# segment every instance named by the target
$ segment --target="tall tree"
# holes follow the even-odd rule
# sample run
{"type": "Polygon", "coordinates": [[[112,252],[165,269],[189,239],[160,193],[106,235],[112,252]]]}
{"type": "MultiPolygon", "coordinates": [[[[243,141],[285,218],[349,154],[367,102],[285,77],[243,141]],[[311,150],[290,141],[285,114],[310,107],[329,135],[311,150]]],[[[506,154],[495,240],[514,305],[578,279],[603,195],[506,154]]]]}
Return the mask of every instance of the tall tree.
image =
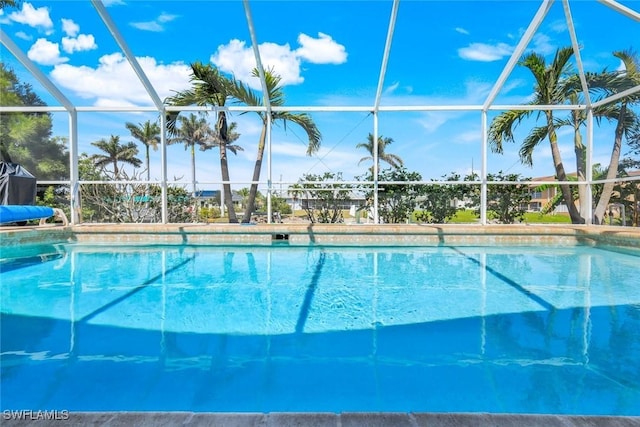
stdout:
{"type": "MultiPolygon", "coordinates": [[[[207,106],[224,106],[229,95],[230,81],[219,73],[218,69],[210,65],[195,61],[191,66],[191,76],[192,88],[179,92],[167,99],[166,104],[182,106],[192,105],[207,106]]],[[[225,143],[218,145],[220,152],[221,175],[224,182],[223,187],[224,202],[227,208],[229,223],[238,223],[232,199],[227,153],[227,148],[238,147],[227,143],[231,142],[227,122],[226,114],[223,110],[218,115],[215,132],[212,136],[214,140],[224,141],[225,143]]],[[[170,114],[167,123],[170,134],[176,135],[176,121],[179,114],[170,114]]]]}
{"type": "Polygon", "coordinates": [[[119,136],[111,135],[109,139],[101,139],[90,144],[101,150],[103,153],[94,154],[90,157],[95,166],[104,169],[110,164],[113,168],[113,175],[116,180],[120,177],[120,163],[128,164],[137,167],[142,166],[142,161],[136,157],[138,153],[138,148],[134,142],[130,142],[125,144],[121,144],[119,136]]]}
{"type": "MultiPolygon", "coordinates": [[[[69,161],[66,138],[58,137],[52,137],[52,121],[50,113],[34,112],[1,112],[0,117],[0,142],[3,161],[14,162],[19,164],[29,171],[39,180],[64,180],[69,179],[69,161]]],[[[29,84],[20,82],[14,71],[0,61],[0,106],[46,106],[45,102],[40,99],[29,84]]]]}
{"type": "Polygon", "coordinates": [[[147,172],[146,177],[148,182],[150,179],[150,149],[156,150],[161,141],[161,127],[156,123],[148,120],[144,123],[140,123],[137,125],[131,122],[127,122],[125,125],[133,137],[142,143],[145,147],[145,160],[147,172]]]}
{"type": "Polygon", "coordinates": [[[176,129],[175,134],[169,141],[170,144],[183,142],[186,150],[190,150],[191,162],[192,194],[195,196],[196,192],[196,173],[195,150],[196,145],[201,146],[206,145],[210,139],[213,132],[204,115],[196,115],[192,113],[187,116],[181,116],[177,118],[180,123],[180,127],[176,129]]]}
{"type": "MultiPolygon", "coordinates": [[[[220,123],[220,120],[226,120],[226,114],[220,111],[217,128],[224,126],[227,130],[223,132],[215,131],[205,145],[201,145],[201,150],[205,151],[210,149],[219,148],[219,153],[221,168],[221,174],[224,182],[228,182],[230,178],[227,153],[230,152],[237,156],[238,151],[244,151],[244,148],[234,143],[241,136],[237,131],[237,123],[233,122],[228,125],[220,123]]],[[[235,211],[232,201],[232,193],[230,188],[230,184],[223,184],[223,199],[225,207],[231,206],[233,211],[234,222],[237,222],[235,211]]]]}
{"type": "MultiPolygon", "coordinates": [[[[543,56],[536,53],[526,54],[518,64],[530,70],[536,81],[534,88],[533,99],[529,104],[536,105],[555,105],[565,103],[567,94],[561,90],[564,78],[569,74],[571,67],[570,60],[573,55],[572,47],[566,47],[557,50],[552,62],[547,64],[543,56]]],[[[489,142],[494,152],[503,153],[503,141],[514,142],[513,130],[521,121],[533,114],[533,111],[521,110],[510,110],[502,113],[493,120],[488,131],[489,142]]],[[[537,141],[541,141],[540,134],[545,135],[549,142],[557,179],[566,183],[567,176],[560,152],[554,119],[553,110],[541,110],[546,120],[544,127],[535,128],[539,134],[534,136],[530,135],[524,142],[532,148],[537,145],[537,141]]],[[[563,182],[560,186],[572,223],[584,223],[573,199],[571,186],[563,182]]],[[[532,150],[525,150],[524,156],[521,148],[520,155],[521,159],[524,163],[531,164],[531,158],[525,154],[532,150]]]]}
{"type": "MultiPolygon", "coordinates": [[[[640,93],[636,92],[634,95],[623,98],[619,101],[619,111],[615,130],[614,139],[609,165],[606,177],[607,180],[611,180],[617,177],[618,173],[623,137],[626,133],[628,138],[630,133],[632,133],[639,118],[630,109],[630,104],[640,102],[640,93]]],[[[640,84],[640,62],[636,53],[629,50],[613,52],[615,56],[623,62],[625,69],[618,80],[610,88],[611,94],[615,94],[640,84]]],[[[604,184],[601,196],[595,208],[594,219],[597,224],[603,221],[615,184],[614,182],[608,182],[604,184]]]]}
{"type": "Polygon", "coordinates": [[[19,3],[21,2],[14,0],[0,0],[0,9],[4,9],[6,7],[15,7],[19,6],[19,3]]]}
{"type": "MultiPolygon", "coordinates": [[[[254,209],[257,193],[265,147],[267,132],[267,124],[270,119],[273,125],[282,123],[285,128],[288,122],[294,123],[301,127],[307,135],[308,139],[307,154],[311,155],[319,149],[321,141],[321,134],[311,117],[305,113],[295,113],[283,111],[272,111],[270,115],[264,112],[257,112],[262,122],[262,129],[257,149],[257,153],[250,191],[242,222],[249,223],[254,209]]],[[[260,106],[264,105],[263,99],[246,85],[232,78],[229,94],[238,102],[251,106],[260,106]]],[[[271,106],[284,106],[285,98],[281,85],[281,78],[270,69],[265,71],[265,78],[268,98],[271,106]]],[[[258,70],[254,68],[253,75],[257,77],[259,75],[258,70]]]]}
{"type": "MultiPolygon", "coordinates": [[[[383,161],[394,168],[400,168],[404,165],[403,161],[399,156],[386,152],[386,148],[393,142],[393,139],[388,137],[384,138],[381,134],[378,138],[377,150],[378,170],[380,172],[380,161],[383,161]]],[[[367,150],[370,155],[360,159],[359,164],[365,161],[374,161],[374,136],[370,132],[367,137],[367,142],[357,143],[356,148],[363,148],[367,150]]],[[[373,170],[372,166],[371,170],[373,170]]]]}

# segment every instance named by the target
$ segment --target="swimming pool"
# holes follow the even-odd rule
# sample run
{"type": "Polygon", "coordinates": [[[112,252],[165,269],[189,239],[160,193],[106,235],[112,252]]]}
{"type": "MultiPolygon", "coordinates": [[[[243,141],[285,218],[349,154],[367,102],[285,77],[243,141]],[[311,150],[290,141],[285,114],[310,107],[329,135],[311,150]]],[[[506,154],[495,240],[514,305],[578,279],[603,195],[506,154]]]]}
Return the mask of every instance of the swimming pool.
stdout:
{"type": "Polygon", "coordinates": [[[2,409],[52,409],[76,411],[161,411],[244,412],[311,411],[316,412],[375,411],[463,412],[640,415],[640,295],[638,255],[584,246],[542,246],[336,247],[275,245],[266,247],[186,245],[152,246],[104,246],[81,244],[30,246],[2,260],[2,409]]]}

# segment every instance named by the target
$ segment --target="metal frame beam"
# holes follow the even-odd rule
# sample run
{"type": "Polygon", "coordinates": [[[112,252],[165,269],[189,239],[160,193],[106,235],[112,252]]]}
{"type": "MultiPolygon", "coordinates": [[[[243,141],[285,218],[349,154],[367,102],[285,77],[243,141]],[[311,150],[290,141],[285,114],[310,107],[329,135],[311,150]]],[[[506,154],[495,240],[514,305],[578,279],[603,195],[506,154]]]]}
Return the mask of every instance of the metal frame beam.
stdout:
{"type": "Polygon", "coordinates": [[[538,28],[548,13],[552,5],[554,0],[543,0],[543,1],[537,12],[511,56],[509,60],[488,96],[484,104],[483,109],[488,109],[495,99],[515,67],[538,28]]]}
{"type": "Polygon", "coordinates": [[[122,50],[125,56],[130,64],[159,112],[163,111],[163,102],[159,97],[154,87],[151,83],[131,50],[112,19],[110,16],[101,0],[91,0],[92,4],[100,16],[102,20],[122,50]]]}
{"type": "Polygon", "coordinates": [[[66,111],[71,112],[75,110],[75,106],[73,104],[43,72],[28,57],[8,36],[0,27],[0,41],[32,75],[37,80],[41,83],[48,92],[63,106],[66,111]]]}

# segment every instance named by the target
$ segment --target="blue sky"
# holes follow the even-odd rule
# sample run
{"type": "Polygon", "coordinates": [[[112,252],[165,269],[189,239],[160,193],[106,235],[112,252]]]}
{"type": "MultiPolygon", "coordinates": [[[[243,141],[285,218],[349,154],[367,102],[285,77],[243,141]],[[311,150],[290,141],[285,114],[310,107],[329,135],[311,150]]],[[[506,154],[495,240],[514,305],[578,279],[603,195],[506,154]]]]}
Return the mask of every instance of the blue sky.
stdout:
{"type": "MultiPolygon", "coordinates": [[[[539,1],[402,1],[399,6],[381,101],[382,106],[482,105],[540,6],[539,1]]],[[[281,75],[288,106],[374,106],[392,7],[392,1],[372,1],[251,1],[250,6],[263,64],[281,75]]],[[[103,4],[162,99],[189,86],[189,63],[196,61],[208,62],[259,90],[259,81],[249,75],[256,64],[242,1],[111,1],[103,4]]],[[[21,7],[3,10],[0,14],[2,29],[76,106],[149,106],[153,104],[90,1],[44,1],[23,1],[21,7]]],[[[386,150],[401,157],[409,170],[420,172],[424,180],[435,179],[454,171],[462,175],[479,170],[481,159],[480,113],[459,111],[380,112],[379,133],[394,140],[386,150]]],[[[370,163],[358,163],[368,153],[355,147],[373,131],[373,117],[365,112],[312,112],[323,137],[321,150],[313,157],[306,156],[305,134],[293,125],[273,128],[272,180],[295,183],[303,174],[342,173],[346,180],[364,174],[370,163]]],[[[617,70],[622,66],[611,52],[639,47],[640,22],[594,0],[571,0],[569,4],[581,50],[580,54],[586,71],[617,70]]],[[[79,151],[94,154],[91,142],[118,134],[123,142],[133,140],[123,124],[128,121],[139,123],[157,118],[153,113],[79,112],[79,151]]],[[[229,119],[238,123],[239,145],[246,150],[230,158],[232,180],[250,181],[260,129],[256,113],[234,114],[229,119]]],[[[571,45],[562,2],[556,1],[526,49],[545,55],[550,62],[557,48],[571,45]]],[[[554,174],[547,141],[536,151],[533,168],[519,164],[517,144],[507,145],[503,155],[488,153],[488,172],[503,171],[533,178],[554,174]]],[[[535,84],[528,70],[517,66],[507,79],[493,104],[508,105],[527,103],[535,84]]],[[[204,190],[212,187],[220,180],[218,152],[214,150],[196,153],[197,179],[204,190]]],[[[190,182],[190,158],[182,145],[168,146],[168,178],[190,182]]],[[[2,45],[1,58],[50,105],[59,105],[2,45]]],[[[604,123],[594,134],[594,162],[608,163],[614,130],[604,123]]],[[[560,131],[560,142],[567,170],[573,170],[572,133],[560,131]]],[[[68,135],[67,113],[54,113],[55,135],[68,135]]],[[[151,179],[160,179],[160,152],[151,152],[151,179]]],[[[640,0],[618,2],[639,16],[640,0]]],[[[524,123],[515,136],[521,140],[530,128],[524,123]]],[[[261,179],[266,181],[268,169],[265,161],[261,179]]],[[[489,112],[490,119],[499,112],[489,112]]]]}

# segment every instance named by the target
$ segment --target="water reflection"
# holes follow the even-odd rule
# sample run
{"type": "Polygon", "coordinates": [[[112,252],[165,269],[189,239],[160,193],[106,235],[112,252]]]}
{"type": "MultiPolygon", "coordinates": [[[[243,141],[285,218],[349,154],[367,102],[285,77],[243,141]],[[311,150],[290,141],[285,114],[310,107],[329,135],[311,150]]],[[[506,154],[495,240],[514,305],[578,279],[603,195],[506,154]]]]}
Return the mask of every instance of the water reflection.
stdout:
{"type": "Polygon", "coordinates": [[[46,262],[2,274],[2,408],[93,410],[289,411],[460,411],[640,415],[640,292],[635,281],[637,264],[625,254],[603,255],[583,248],[502,250],[494,248],[414,248],[407,253],[394,249],[319,249],[165,248],[117,252],[79,247],[71,250],[62,268],[53,271],[46,262]]]}

